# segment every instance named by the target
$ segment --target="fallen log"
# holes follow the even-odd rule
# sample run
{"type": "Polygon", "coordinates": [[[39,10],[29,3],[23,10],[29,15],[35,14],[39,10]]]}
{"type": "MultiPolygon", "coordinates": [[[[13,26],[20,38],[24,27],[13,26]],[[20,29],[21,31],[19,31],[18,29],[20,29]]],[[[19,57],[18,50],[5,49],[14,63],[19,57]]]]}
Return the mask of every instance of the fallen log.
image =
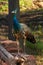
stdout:
{"type": "Polygon", "coordinates": [[[15,56],[15,59],[13,55],[12,55],[0,44],[0,58],[5,61],[8,65],[16,65],[14,64],[20,65],[25,61],[24,58],[17,54],[17,56],[15,56]]]}
{"type": "Polygon", "coordinates": [[[4,60],[8,65],[14,65],[15,64],[15,60],[13,55],[11,55],[0,43],[0,59],[4,60]]]}
{"type": "MultiPolygon", "coordinates": [[[[12,53],[18,52],[18,50],[17,41],[7,40],[2,41],[2,39],[0,42],[6,50],[10,52],[10,53],[14,52],[12,53]]],[[[19,48],[19,52],[23,52],[22,48],[19,48]]]]}

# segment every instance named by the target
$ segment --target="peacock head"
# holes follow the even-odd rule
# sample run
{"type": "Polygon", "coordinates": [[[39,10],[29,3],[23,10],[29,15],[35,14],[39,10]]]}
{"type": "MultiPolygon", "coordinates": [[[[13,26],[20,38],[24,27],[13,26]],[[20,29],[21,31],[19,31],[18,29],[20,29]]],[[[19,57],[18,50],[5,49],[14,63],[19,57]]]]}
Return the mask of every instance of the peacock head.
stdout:
{"type": "Polygon", "coordinates": [[[14,14],[17,14],[18,9],[17,8],[10,13],[14,14]]]}

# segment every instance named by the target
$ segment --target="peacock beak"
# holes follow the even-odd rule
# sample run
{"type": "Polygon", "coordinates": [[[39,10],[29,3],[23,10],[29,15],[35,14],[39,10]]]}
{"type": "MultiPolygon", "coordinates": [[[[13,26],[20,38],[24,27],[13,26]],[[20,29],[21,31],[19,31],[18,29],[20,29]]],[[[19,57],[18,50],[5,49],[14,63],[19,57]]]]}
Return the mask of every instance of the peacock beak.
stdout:
{"type": "Polygon", "coordinates": [[[11,12],[11,13],[16,14],[18,10],[17,7],[16,9],[11,12]]]}
{"type": "Polygon", "coordinates": [[[16,14],[16,11],[13,11],[10,13],[15,14],[16,14]]]}

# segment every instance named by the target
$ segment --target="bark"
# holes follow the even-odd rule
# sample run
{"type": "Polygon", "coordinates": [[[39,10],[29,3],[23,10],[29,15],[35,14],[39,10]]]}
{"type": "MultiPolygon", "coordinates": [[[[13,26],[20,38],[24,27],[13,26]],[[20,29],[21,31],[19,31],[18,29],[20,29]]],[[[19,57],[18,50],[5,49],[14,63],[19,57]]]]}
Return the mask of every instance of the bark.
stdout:
{"type": "Polygon", "coordinates": [[[8,0],[9,8],[9,21],[10,25],[9,26],[9,39],[14,40],[16,39],[14,38],[12,33],[13,21],[13,15],[15,15],[10,13],[17,8],[18,8],[17,17],[19,20],[19,15],[18,17],[19,13],[19,0],[8,0]]]}

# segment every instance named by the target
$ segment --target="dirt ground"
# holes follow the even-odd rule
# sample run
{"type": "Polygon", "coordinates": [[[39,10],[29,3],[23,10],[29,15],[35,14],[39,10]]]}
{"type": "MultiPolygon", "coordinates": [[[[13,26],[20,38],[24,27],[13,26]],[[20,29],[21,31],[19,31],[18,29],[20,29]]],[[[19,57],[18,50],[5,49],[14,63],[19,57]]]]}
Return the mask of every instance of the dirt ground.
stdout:
{"type": "MultiPolygon", "coordinates": [[[[43,65],[43,56],[37,55],[36,57],[35,55],[36,63],[37,64],[34,64],[35,65],[43,65]]],[[[2,64],[0,65],[8,65],[2,62],[2,64]]],[[[31,62],[30,65],[33,65],[31,62]]]]}
{"type": "Polygon", "coordinates": [[[37,55],[36,57],[36,61],[37,65],[43,65],[43,56],[37,55]]]}

